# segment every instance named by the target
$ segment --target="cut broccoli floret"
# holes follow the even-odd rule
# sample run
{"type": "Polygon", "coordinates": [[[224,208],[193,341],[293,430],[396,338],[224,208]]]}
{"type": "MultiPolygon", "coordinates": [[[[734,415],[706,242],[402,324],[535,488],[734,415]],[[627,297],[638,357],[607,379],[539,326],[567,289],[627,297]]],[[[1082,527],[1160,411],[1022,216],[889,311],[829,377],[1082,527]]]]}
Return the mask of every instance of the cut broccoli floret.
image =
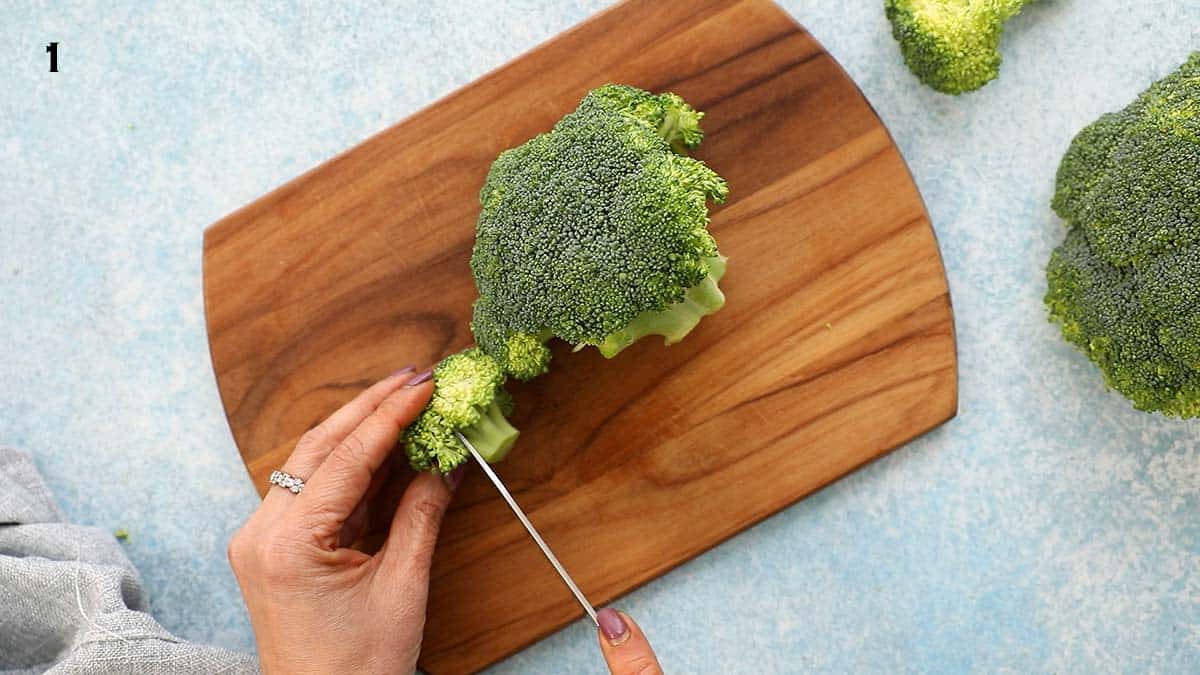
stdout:
{"type": "Polygon", "coordinates": [[[943,93],[958,94],[978,89],[998,76],[1000,64],[999,42],[1005,22],[1033,0],[885,0],[885,11],[909,69],[925,84],[943,93]]]}
{"type": "Polygon", "coordinates": [[[406,453],[412,466],[419,471],[432,470],[445,474],[464,461],[469,455],[455,435],[455,431],[461,432],[488,462],[501,461],[513,445],[519,433],[506,419],[512,408],[512,400],[504,389],[505,375],[498,363],[478,348],[471,348],[444,358],[433,371],[434,391],[430,402],[418,418],[406,430],[403,437],[406,453]]]}
{"type": "Polygon", "coordinates": [[[1059,324],[1066,339],[1083,351],[1101,370],[1110,386],[1131,400],[1136,408],[1181,417],[1200,417],[1200,51],[1175,72],[1156,83],[1123,111],[1105,115],[1077,135],[1060,164],[1053,207],[1069,227],[1065,241],[1055,250],[1047,269],[1048,291],[1045,299],[1052,319],[1059,324]]]}
{"type": "Polygon", "coordinates": [[[475,305],[472,326],[478,344],[516,378],[526,379],[545,372],[549,358],[546,340],[556,336],[579,347],[592,345],[610,357],[642,334],[664,334],[669,342],[682,338],[700,317],[721,307],[721,294],[715,283],[724,267],[708,229],[708,201],[723,202],[727,194],[726,182],[702,162],[681,153],[701,142],[700,114],[675,94],[653,94],[624,85],[607,85],[587,94],[577,109],[560,120],[552,130],[501,154],[491,168],[479,198],[482,206],[471,264],[480,296],[475,305]]]}

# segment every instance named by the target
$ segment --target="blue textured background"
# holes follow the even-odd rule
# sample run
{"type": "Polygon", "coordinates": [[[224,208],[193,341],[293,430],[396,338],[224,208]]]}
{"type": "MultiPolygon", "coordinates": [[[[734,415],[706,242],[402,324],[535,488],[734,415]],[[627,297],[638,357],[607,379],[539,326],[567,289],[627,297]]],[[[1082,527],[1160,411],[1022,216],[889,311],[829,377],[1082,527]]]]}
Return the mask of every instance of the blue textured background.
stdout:
{"type": "MultiPolygon", "coordinates": [[[[849,3],[796,0],[783,3],[852,73],[897,138],[929,205],[947,264],[956,312],[962,375],[960,416],[953,422],[620,601],[646,628],[671,672],[900,671],[1200,672],[1200,425],[1134,412],[1044,321],[1043,264],[1063,231],[1048,207],[1056,163],[1075,131],[1103,112],[1118,108],[1200,46],[1200,7],[1193,1],[1045,0],[1009,24],[1003,77],[975,95],[950,99],[922,87],[903,69],[877,0],[849,3]]],[[[224,552],[224,541],[258,503],[227,429],[211,372],[202,312],[200,258],[204,226],[606,6],[605,0],[428,3],[226,3],[220,12],[192,2],[9,2],[0,11],[0,441],[30,450],[72,519],[132,533],[127,549],[144,575],[158,619],[184,637],[246,650],[254,643],[224,552]],[[60,41],[60,74],[48,74],[44,44],[60,41]]],[[[497,672],[599,672],[591,631],[580,622],[507,661],[497,672]]]]}

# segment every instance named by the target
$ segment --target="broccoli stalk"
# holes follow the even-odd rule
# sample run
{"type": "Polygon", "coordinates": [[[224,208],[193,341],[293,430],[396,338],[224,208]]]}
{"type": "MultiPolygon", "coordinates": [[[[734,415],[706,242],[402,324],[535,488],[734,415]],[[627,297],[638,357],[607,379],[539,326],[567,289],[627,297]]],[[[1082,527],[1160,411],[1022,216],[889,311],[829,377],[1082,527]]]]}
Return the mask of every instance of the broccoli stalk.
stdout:
{"type": "Polygon", "coordinates": [[[726,266],[724,257],[718,256],[707,260],[708,273],[702,281],[686,291],[684,299],[660,311],[649,310],[640,314],[624,327],[608,335],[597,347],[601,354],[607,358],[611,358],[636,341],[648,335],[659,335],[664,337],[664,344],[670,345],[682,340],[699,322],[703,317],[722,308],[726,299],[718,284],[724,274],[726,266]]]}
{"type": "Polygon", "coordinates": [[[1130,399],[1136,408],[1181,417],[1200,417],[1200,55],[1198,51],[1178,70],[1156,83],[1123,111],[1105,115],[1077,135],[1060,164],[1052,207],[1068,225],[1066,239],[1054,252],[1047,267],[1048,289],[1045,299],[1051,319],[1060,326],[1064,338],[1085,353],[1100,368],[1108,385],[1130,399]]]}
{"type": "Polygon", "coordinates": [[[708,201],[723,203],[729,190],[724,180],[702,162],[684,154],[702,141],[701,114],[673,93],[655,94],[624,85],[607,85],[594,90],[550,131],[498,156],[480,193],[481,209],[471,264],[480,296],[475,304],[472,328],[479,346],[515,378],[526,379],[545,373],[551,355],[545,343],[554,336],[581,347],[595,346],[608,358],[644,335],[663,334],[668,344],[683,338],[704,316],[721,308],[724,298],[718,286],[725,264],[709,231],[708,201]]]}
{"type": "Polygon", "coordinates": [[[482,412],[476,423],[461,429],[461,433],[480,453],[482,457],[490,463],[502,460],[515,443],[519,433],[505,417],[504,407],[511,409],[511,405],[503,406],[497,401],[492,401],[482,412]]]}
{"type": "Polygon", "coordinates": [[[512,410],[512,401],[504,389],[505,375],[497,362],[476,347],[445,357],[433,371],[434,391],[429,404],[417,419],[406,430],[402,439],[411,465],[419,471],[432,470],[445,474],[467,459],[468,454],[454,433],[461,432],[488,462],[502,460],[515,442],[519,433],[504,416],[512,410]]]}
{"type": "Polygon", "coordinates": [[[940,92],[955,95],[978,89],[998,76],[1001,59],[999,44],[1005,22],[1034,0],[885,0],[885,12],[909,69],[924,83],[940,92]]]}

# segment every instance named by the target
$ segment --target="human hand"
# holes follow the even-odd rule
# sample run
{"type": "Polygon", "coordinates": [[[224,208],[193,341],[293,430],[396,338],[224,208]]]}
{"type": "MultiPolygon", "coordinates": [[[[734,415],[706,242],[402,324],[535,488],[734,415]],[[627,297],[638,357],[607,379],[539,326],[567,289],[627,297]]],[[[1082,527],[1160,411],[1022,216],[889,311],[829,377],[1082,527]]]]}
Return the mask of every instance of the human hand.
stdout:
{"type": "Polygon", "coordinates": [[[663,672],[647,639],[635,622],[627,615],[610,608],[606,608],[597,612],[600,646],[607,665],[612,675],[662,675],[663,672]]]}
{"type": "Polygon", "coordinates": [[[386,480],[388,461],[402,430],[419,415],[433,393],[429,370],[414,377],[411,367],[375,384],[303,436],[282,470],[307,480],[300,494],[272,486],[261,506],[232,538],[227,553],[246,602],[257,641],[260,662],[264,673],[412,673],[415,669],[424,626],[431,560],[440,524],[464,466],[443,478],[427,473],[419,474],[403,493],[382,548],[373,556],[347,547],[361,536],[367,518],[366,505],[386,480]]]}

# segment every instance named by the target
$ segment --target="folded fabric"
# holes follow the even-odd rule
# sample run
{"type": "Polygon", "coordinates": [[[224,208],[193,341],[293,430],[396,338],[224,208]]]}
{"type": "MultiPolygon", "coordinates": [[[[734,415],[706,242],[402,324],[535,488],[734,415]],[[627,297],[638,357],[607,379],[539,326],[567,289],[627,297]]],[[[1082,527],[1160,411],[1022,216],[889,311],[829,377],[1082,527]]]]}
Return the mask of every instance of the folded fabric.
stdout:
{"type": "Polygon", "coordinates": [[[112,534],[100,529],[66,523],[29,455],[0,446],[0,673],[258,673],[258,664],[252,656],[181,640],[164,629],[147,612],[146,597],[137,572],[112,534]]]}

